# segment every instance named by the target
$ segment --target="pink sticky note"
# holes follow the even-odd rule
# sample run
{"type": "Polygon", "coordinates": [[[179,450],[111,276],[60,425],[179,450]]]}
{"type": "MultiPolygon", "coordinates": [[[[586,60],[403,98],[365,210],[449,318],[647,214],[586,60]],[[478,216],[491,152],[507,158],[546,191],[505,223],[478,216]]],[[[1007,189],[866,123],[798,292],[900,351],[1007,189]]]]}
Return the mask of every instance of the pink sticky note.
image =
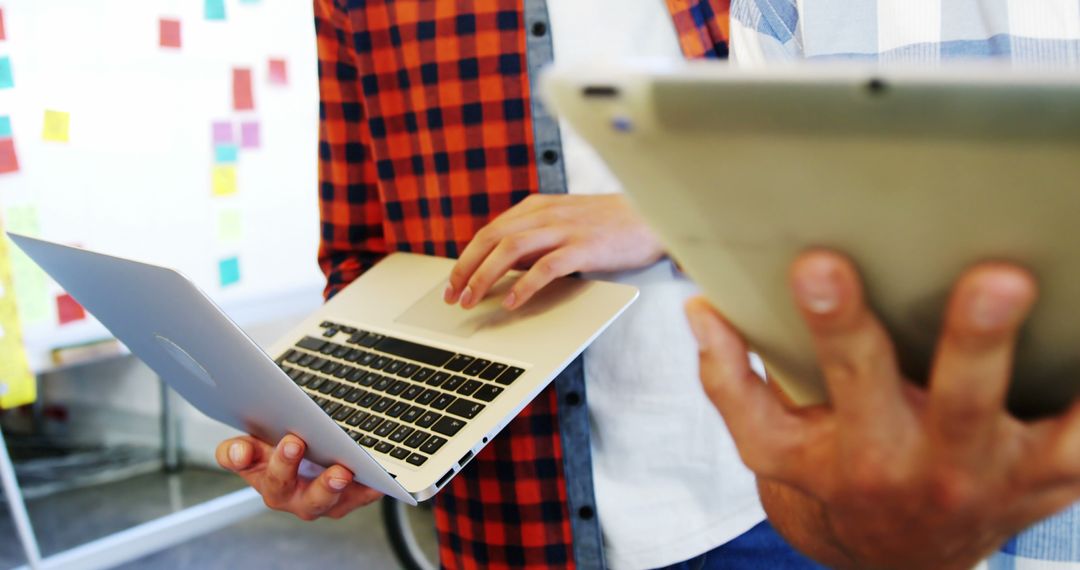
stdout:
{"type": "Polygon", "coordinates": [[[269,59],[269,83],[275,85],[288,85],[286,60],[281,59],[269,59]]]}
{"type": "Polygon", "coordinates": [[[243,122],[241,125],[241,148],[256,148],[260,147],[260,126],[258,122],[243,122]]]}
{"type": "Polygon", "coordinates": [[[85,309],[72,297],[66,293],[56,297],[58,320],[61,325],[67,324],[72,322],[84,320],[86,317],[85,309]]]}
{"type": "Polygon", "coordinates": [[[0,7],[0,40],[6,40],[6,34],[4,26],[3,11],[0,7]]]}
{"type": "Polygon", "coordinates": [[[14,145],[14,140],[10,138],[0,139],[0,174],[5,173],[18,172],[19,166],[14,145]]]}
{"type": "Polygon", "coordinates": [[[166,48],[175,48],[179,49],[181,46],[181,24],[179,20],[162,18],[160,22],[159,30],[160,46],[166,48]]]}
{"type": "Polygon", "coordinates": [[[242,68],[233,68],[233,104],[234,110],[254,110],[254,105],[252,79],[252,73],[250,69],[242,68]]]}
{"type": "Polygon", "coordinates": [[[213,143],[214,145],[225,144],[230,144],[234,143],[234,132],[232,124],[228,122],[214,122],[212,126],[213,143]]]}

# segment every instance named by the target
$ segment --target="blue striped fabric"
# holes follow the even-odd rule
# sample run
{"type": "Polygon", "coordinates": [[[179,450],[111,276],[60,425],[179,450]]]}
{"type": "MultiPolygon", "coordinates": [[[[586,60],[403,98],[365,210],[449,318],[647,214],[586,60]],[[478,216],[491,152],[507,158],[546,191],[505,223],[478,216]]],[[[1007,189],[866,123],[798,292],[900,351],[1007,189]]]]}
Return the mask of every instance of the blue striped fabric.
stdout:
{"type": "MultiPolygon", "coordinates": [[[[779,61],[840,59],[897,63],[933,64],[951,60],[1005,59],[1018,64],[1080,67],[1080,0],[731,0],[731,58],[740,65],[753,65],[779,61]]],[[[1012,540],[984,565],[990,570],[1080,570],[1080,504],[1035,526],[1012,540]]]]}

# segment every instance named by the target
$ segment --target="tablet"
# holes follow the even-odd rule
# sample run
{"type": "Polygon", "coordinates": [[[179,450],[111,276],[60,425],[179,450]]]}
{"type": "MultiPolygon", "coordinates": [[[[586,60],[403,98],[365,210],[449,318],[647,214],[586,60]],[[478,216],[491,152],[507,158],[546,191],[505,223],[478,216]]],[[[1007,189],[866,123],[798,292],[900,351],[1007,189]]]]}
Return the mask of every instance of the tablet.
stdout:
{"type": "Polygon", "coordinates": [[[1023,418],[1063,411],[1080,393],[1080,250],[1075,233],[1080,224],[1080,75],[1048,71],[1020,73],[1001,67],[952,67],[927,71],[824,65],[746,71],[718,63],[555,68],[544,77],[546,101],[595,147],[680,264],[761,355],[772,378],[800,405],[818,404],[827,398],[809,333],[797,311],[788,286],[789,265],[799,253],[814,246],[835,249],[852,257],[862,274],[870,302],[895,340],[905,375],[925,380],[952,282],[970,265],[985,260],[1007,260],[1030,268],[1040,282],[1040,298],[1021,334],[1009,398],[1009,409],[1023,418]]]}

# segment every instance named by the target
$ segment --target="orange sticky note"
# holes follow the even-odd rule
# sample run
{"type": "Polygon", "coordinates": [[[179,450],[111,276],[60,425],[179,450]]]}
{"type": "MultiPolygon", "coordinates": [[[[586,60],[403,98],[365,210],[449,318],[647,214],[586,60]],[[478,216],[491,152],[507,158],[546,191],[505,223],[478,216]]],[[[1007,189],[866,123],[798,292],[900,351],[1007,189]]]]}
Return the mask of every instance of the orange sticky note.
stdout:
{"type": "Polygon", "coordinates": [[[16,172],[20,170],[14,145],[14,140],[10,138],[0,139],[0,174],[16,172]]]}
{"type": "Polygon", "coordinates": [[[286,60],[280,59],[270,59],[268,72],[269,79],[269,83],[275,85],[288,85],[286,60]]]}
{"type": "Polygon", "coordinates": [[[174,48],[179,49],[181,46],[181,21],[174,19],[161,18],[159,28],[160,46],[164,48],[174,48]]]}
{"type": "Polygon", "coordinates": [[[62,325],[86,319],[86,313],[82,306],[70,295],[65,293],[56,297],[58,321],[62,325]]]}
{"type": "Polygon", "coordinates": [[[233,100],[234,110],[254,110],[252,74],[250,69],[242,68],[233,68],[233,100]]]}

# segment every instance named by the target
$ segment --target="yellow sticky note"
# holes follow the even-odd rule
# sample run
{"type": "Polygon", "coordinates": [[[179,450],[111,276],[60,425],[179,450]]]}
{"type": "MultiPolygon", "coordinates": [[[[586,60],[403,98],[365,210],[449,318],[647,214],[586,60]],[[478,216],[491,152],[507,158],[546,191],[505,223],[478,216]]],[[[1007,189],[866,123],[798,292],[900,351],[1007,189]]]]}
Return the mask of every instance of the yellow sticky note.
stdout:
{"type": "Polygon", "coordinates": [[[0,280],[4,293],[0,297],[0,409],[6,409],[31,403],[36,399],[36,380],[29,368],[28,361],[22,341],[17,309],[15,304],[9,251],[6,240],[0,238],[0,280]]]}
{"type": "Polygon", "coordinates": [[[228,243],[241,241],[243,232],[241,212],[238,210],[225,210],[219,213],[218,224],[218,231],[219,241],[228,243]]]}
{"type": "Polygon", "coordinates": [[[213,194],[217,196],[223,196],[235,194],[237,190],[236,173],[236,167],[228,165],[213,166],[212,181],[213,194]]]}
{"type": "Polygon", "coordinates": [[[69,136],[70,115],[66,112],[51,110],[45,110],[44,123],[42,137],[44,141],[61,142],[69,142],[69,136]]]}

